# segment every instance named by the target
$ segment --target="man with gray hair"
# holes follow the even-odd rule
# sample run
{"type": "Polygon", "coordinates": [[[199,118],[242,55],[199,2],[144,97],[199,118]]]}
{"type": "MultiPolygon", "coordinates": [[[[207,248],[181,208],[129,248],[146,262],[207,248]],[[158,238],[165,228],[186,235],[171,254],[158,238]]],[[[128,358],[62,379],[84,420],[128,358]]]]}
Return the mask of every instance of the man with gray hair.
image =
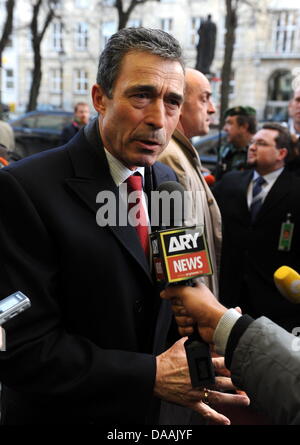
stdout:
{"type": "MultiPolygon", "coordinates": [[[[0,354],[0,380],[3,384],[2,403],[2,424],[141,424],[158,422],[159,399],[187,406],[219,423],[229,423],[228,419],[213,409],[222,396],[222,403],[248,404],[247,397],[210,391],[210,407],[203,402],[205,390],[192,390],[182,338],[166,350],[168,329],[171,321],[170,306],[160,305],[158,290],[151,275],[147,245],[143,237],[145,225],[134,227],[129,224],[102,225],[95,219],[99,209],[108,203],[100,200],[101,193],[106,192],[117,215],[120,203],[119,188],[125,184],[139,191],[138,212],[148,217],[142,186],[151,201],[151,191],[163,182],[177,179],[171,169],[155,161],[168,142],[178,122],[184,90],[184,70],[179,43],[162,30],[128,29],[120,31],[112,36],[100,57],[97,82],[92,89],[93,105],[99,116],[82,130],[67,144],[26,159],[0,171],[0,182],[7,193],[1,195],[0,240],[1,245],[0,262],[3,268],[0,291],[3,297],[17,290],[23,291],[31,300],[32,308],[5,324],[7,351],[0,354]]],[[[216,382],[231,387],[231,383],[218,377],[216,382]]]]}

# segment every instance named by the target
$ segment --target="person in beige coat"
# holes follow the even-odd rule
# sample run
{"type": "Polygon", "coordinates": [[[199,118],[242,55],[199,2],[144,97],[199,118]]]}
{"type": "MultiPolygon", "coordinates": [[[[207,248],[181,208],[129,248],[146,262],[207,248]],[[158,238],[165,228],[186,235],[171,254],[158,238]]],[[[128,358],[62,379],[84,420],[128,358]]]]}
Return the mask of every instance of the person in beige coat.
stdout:
{"type": "Polygon", "coordinates": [[[203,277],[203,281],[215,295],[218,295],[218,273],[221,245],[221,217],[219,209],[214,197],[201,172],[202,168],[200,159],[196,150],[189,140],[193,137],[209,133],[210,116],[215,112],[215,108],[211,99],[211,88],[208,80],[201,72],[187,67],[185,76],[186,86],[185,99],[182,108],[179,122],[171,140],[168,145],[159,158],[160,161],[170,166],[176,173],[179,181],[186,190],[193,192],[192,213],[191,217],[187,224],[192,225],[196,223],[204,224],[206,237],[208,244],[213,270],[213,276],[203,277]]]}
{"type": "Polygon", "coordinates": [[[6,122],[2,120],[0,120],[0,144],[9,150],[14,150],[15,148],[15,142],[14,133],[12,127],[6,122]]]}

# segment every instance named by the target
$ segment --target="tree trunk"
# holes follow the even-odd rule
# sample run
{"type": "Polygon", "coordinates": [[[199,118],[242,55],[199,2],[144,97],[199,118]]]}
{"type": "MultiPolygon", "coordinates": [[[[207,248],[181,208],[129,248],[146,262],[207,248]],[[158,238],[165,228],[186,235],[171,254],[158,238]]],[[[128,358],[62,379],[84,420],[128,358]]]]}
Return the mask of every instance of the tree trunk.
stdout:
{"type": "Polygon", "coordinates": [[[126,27],[127,23],[129,19],[129,15],[127,11],[126,12],[122,11],[120,13],[118,9],[119,14],[118,29],[119,30],[120,30],[126,27]]]}
{"type": "Polygon", "coordinates": [[[35,45],[34,52],[34,67],[32,77],[32,81],[30,90],[29,101],[27,107],[27,112],[35,110],[37,106],[37,103],[39,92],[42,76],[42,72],[41,67],[42,63],[42,59],[40,51],[40,45],[35,45]]]}
{"type": "Polygon", "coordinates": [[[6,7],[7,15],[2,34],[0,41],[0,118],[1,120],[3,116],[2,101],[2,54],[8,42],[8,40],[12,32],[13,22],[13,17],[15,2],[15,0],[7,0],[6,5],[6,7]]]}
{"type": "Polygon", "coordinates": [[[126,12],[123,4],[123,0],[116,0],[115,2],[115,6],[117,10],[118,14],[118,30],[125,28],[129,19],[130,15],[132,11],[135,7],[138,2],[136,1],[138,0],[131,0],[128,8],[126,12]]]}
{"type": "Polygon", "coordinates": [[[232,64],[234,49],[235,39],[237,24],[237,14],[238,0],[237,0],[233,6],[234,0],[226,0],[226,7],[227,11],[226,20],[226,28],[225,43],[224,60],[222,68],[221,77],[222,81],[221,88],[221,95],[220,118],[220,127],[223,127],[224,119],[223,120],[224,113],[228,107],[229,99],[230,86],[230,82],[232,70],[232,64]]]}
{"type": "MultiPolygon", "coordinates": [[[[149,0],[130,0],[130,3],[127,10],[124,9],[123,0],[115,0],[115,2],[114,6],[116,7],[118,14],[118,30],[125,28],[127,24],[131,14],[137,5],[140,5],[145,3],[149,0]]],[[[155,0],[159,2],[161,0],[155,0]]]]}
{"type": "Polygon", "coordinates": [[[33,5],[32,14],[32,18],[30,26],[31,31],[32,35],[32,46],[34,54],[34,66],[31,85],[29,96],[29,101],[27,107],[27,112],[30,111],[35,110],[37,106],[38,97],[42,78],[42,68],[41,45],[42,41],[46,31],[52,20],[54,16],[54,12],[53,8],[57,2],[57,0],[53,0],[46,3],[48,3],[49,10],[42,27],[42,29],[39,33],[38,28],[38,23],[39,13],[43,0],[39,0],[33,5]]]}

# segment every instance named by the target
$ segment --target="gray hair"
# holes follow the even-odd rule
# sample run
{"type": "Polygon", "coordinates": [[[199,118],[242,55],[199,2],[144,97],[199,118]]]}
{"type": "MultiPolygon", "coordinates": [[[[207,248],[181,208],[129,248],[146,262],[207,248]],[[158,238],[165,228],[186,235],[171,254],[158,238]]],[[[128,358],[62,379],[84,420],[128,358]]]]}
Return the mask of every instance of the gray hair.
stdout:
{"type": "Polygon", "coordinates": [[[97,74],[97,82],[102,88],[107,97],[112,98],[112,93],[114,84],[118,76],[121,63],[125,55],[130,52],[134,52],[138,51],[151,53],[165,59],[173,60],[179,62],[184,70],[184,63],[182,54],[182,50],[178,41],[171,35],[161,30],[140,27],[138,28],[125,28],[120,30],[111,36],[100,56],[97,74]]]}

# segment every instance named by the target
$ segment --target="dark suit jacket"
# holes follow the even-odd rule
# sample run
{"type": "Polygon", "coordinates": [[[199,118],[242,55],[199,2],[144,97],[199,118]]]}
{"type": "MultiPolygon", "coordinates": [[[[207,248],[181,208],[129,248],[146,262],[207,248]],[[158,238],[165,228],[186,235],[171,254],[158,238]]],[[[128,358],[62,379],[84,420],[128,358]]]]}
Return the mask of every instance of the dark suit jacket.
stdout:
{"type": "Polygon", "coordinates": [[[292,304],[279,294],[273,282],[273,274],[278,267],[285,265],[292,267],[300,272],[300,178],[285,170],[284,170],[277,180],[268,194],[258,215],[256,221],[252,226],[247,203],[247,189],[254,171],[235,172],[227,173],[214,189],[214,193],[221,210],[223,223],[223,242],[220,279],[220,299],[227,306],[233,307],[239,304],[243,311],[248,313],[254,317],[265,315],[289,330],[300,325],[300,307],[292,304]],[[281,227],[282,223],[286,221],[288,212],[295,225],[291,248],[290,252],[283,252],[278,250],[281,227]]]}
{"type": "MultiPolygon", "coordinates": [[[[111,190],[117,196],[117,189],[110,175],[102,145],[98,140],[98,148],[89,144],[82,129],[76,137],[65,146],[44,152],[16,163],[1,171],[0,262],[1,271],[0,296],[4,297],[17,290],[23,291],[31,300],[32,307],[6,324],[7,336],[7,352],[0,352],[0,380],[4,385],[2,397],[2,423],[23,423],[145,423],[152,397],[156,368],[155,357],[152,353],[154,339],[156,351],[161,350],[168,323],[160,313],[160,326],[156,324],[160,300],[134,227],[99,227],[96,223],[96,213],[99,207],[95,197],[101,190],[111,190]]],[[[157,162],[152,169],[153,188],[167,180],[177,180],[173,170],[157,162]]],[[[149,189],[149,174],[145,184],[149,189]]],[[[165,313],[169,315],[168,308],[164,307],[165,313]]]]}

